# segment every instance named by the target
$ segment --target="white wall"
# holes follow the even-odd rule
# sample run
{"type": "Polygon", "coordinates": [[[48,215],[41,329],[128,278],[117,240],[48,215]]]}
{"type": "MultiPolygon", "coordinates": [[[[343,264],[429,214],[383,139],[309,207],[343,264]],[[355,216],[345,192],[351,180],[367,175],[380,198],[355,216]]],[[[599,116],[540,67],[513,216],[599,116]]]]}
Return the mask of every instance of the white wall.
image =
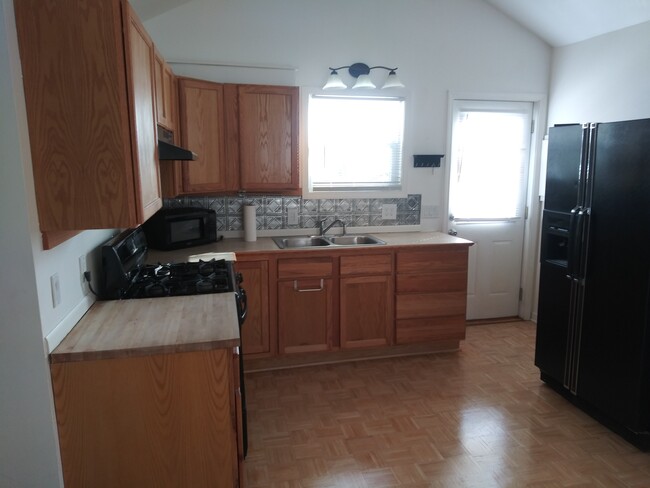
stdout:
{"type": "Polygon", "coordinates": [[[650,22],[631,27],[579,43],[555,49],[553,57],[552,77],[549,108],[549,125],[562,123],[603,122],[644,118],[650,118],[650,22]]]}
{"type": "MultiPolygon", "coordinates": [[[[412,169],[412,154],[445,153],[447,138],[447,91],[483,93],[547,93],[550,73],[551,47],[482,1],[476,0],[368,0],[315,2],[299,0],[194,0],[147,21],[145,26],[164,57],[171,61],[193,61],[286,67],[293,67],[298,71],[280,74],[302,87],[322,87],[329,73],[327,68],[361,62],[373,65],[397,66],[399,75],[409,92],[405,146],[410,149],[405,159],[407,192],[423,194],[422,204],[444,208],[444,170],[412,169]]],[[[234,70],[230,73],[215,70],[212,77],[208,68],[194,68],[172,64],[176,73],[228,82],[276,83],[279,73],[271,70],[234,70]]],[[[424,228],[441,230],[442,220],[423,220],[424,228]]]]}
{"type": "MultiPolygon", "coordinates": [[[[43,338],[56,329],[71,327],[92,303],[92,299],[83,295],[79,275],[78,256],[90,253],[111,235],[112,231],[85,232],[50,251],[43,251],[37,217],[18,50],[12,0],[3,0],[0,12],[0,131],[0,152],[2,159],[0,166],[0,250],[4,258],[0,275],[0,393],[0,486],[10,488],[26,487],[45,488],[62,486],[55,422],[46,347],[43,338]],[[55,271],[60,277],[62,302],[56,309],[52,305],[49,278],[55,271]]],[[[95,257],[90,254],[91,269],[96,269],[95,257]]]]}

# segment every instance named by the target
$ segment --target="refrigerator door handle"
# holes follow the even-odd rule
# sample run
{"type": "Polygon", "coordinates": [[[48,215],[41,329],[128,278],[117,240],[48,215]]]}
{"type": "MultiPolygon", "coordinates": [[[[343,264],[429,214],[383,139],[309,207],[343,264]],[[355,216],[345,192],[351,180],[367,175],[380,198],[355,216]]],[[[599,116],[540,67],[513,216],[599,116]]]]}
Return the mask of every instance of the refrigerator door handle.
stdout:
{"type": "Polygon", "coordinates": [[[568,255],[567,270],[569,279],[573,279],[577,277],[577,273],[580,269],[581,239],[581,228],[580,224],[582,217],[581,212],[583,207],[577,206],[571,210],[569,226],[568,255]]]}
{"type": "Polygon", "coordinates": [[[576,276],[582,283],[586,277],[589,231],[589,221],[591,209],[584,206],[578,213],[579,239],[580,237],[579,246],[579,265],[576,276]]]}

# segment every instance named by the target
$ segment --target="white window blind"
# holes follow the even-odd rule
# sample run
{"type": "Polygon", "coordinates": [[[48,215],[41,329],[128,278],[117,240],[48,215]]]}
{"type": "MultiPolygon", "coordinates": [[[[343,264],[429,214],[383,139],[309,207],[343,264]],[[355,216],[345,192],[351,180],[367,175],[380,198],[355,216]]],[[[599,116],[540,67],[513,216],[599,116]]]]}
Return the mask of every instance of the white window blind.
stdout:
{"type": "Polygon", "coordinates": [[[308,115],[308,140],[309,150],[308,171],[310,191],[325,191],[401,190],[403,130],[404,126],[404,100],[400,98],[393,98],[312,95],[309,100],[308,115]]]}

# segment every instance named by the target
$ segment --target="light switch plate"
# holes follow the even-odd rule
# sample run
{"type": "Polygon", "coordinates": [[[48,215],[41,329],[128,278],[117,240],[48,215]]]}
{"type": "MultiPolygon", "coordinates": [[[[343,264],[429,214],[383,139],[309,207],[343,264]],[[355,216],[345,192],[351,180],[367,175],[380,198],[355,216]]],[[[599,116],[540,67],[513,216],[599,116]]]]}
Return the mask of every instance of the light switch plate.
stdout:
{"type": "Polygon", "coordinates": [[[50,278],[51,288],[52,300],[53,308],[56,308],[61,302],[61,291],[59,278],[58,273],[54,273],[50,278]]]}
{"type": "Polygon", "coordinates": [[[397,205],[395,204],[384,204],[382,207],[382,220],[396,220],[397,218],[397,205]]]}

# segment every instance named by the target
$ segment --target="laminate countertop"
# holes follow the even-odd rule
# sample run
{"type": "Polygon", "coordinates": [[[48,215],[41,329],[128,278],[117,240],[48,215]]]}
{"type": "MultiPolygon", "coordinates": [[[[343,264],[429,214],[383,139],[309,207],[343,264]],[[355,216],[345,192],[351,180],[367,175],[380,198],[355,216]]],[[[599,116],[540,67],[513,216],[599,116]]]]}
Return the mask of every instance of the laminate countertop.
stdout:
{"type": "Polygon", "coordinates": [[[60,362],[105,359],[145,355],[195,351],[235,347],[240,343],[236,304],[234,293],[201,294],[200,295],[103,301],[95,302],[89,310],[50,355],[51,363],[60,362]]]}
{"type": "MultiPolygon", "coordinates": [[[[338,251],[348,252],[363,251],[370,249],[380,249],[390,247],[434,245],[462,245],[471,246],[474,242],[440,232],[369,232],[367,233],[384,241],[386,245],[358,246],[332,246],[305,248],[280,249],[270,237],[258,237],[256,241],[247,242],[240,238],[229,238],[213,243],[189,248],[170,251],[161,251],[149,249],[147,261],[152,264],[158,263],[185,262],[193,256],[209,255],[205,258],[210,259],[209,253],[234,253],[238,256],[250,253],[293,253],[297,252],[312,253],[338,251]]],[[[339,229],[335,228],[331,235],[337,235],[339,229]]],[[[356,235],[360,232],[350,232],[349,235],[356,235]]]]}

